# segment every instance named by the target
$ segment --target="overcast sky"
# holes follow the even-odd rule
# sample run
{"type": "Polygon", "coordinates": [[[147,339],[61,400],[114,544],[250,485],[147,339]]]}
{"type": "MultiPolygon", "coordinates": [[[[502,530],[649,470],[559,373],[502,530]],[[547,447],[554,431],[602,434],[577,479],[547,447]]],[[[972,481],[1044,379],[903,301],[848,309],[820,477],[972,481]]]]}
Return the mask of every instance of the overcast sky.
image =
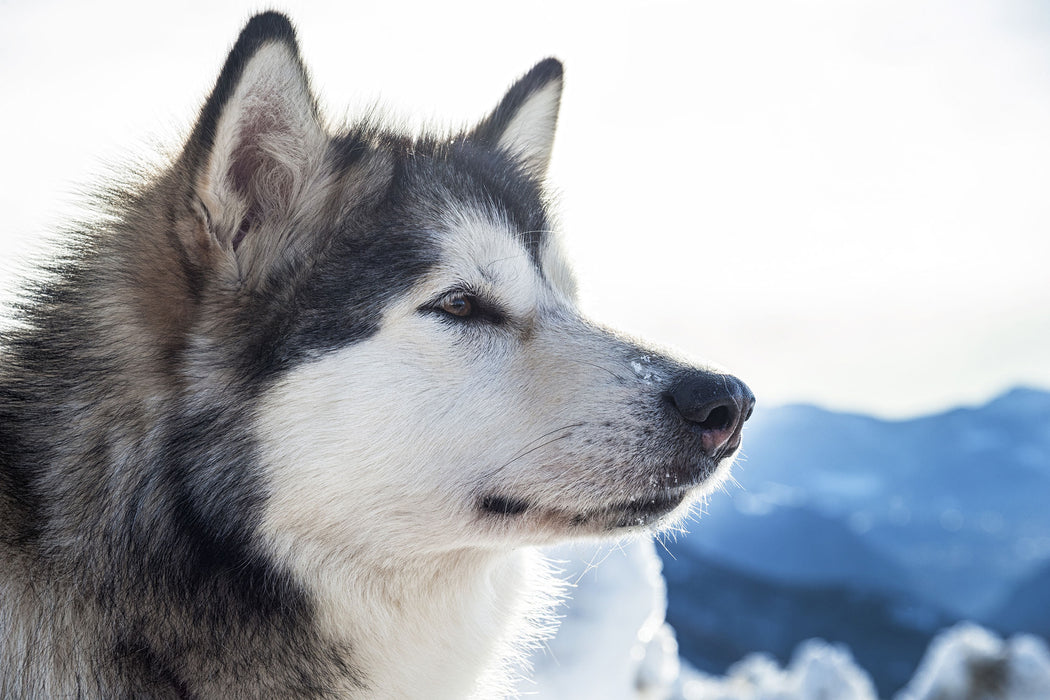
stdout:
{"type": "MultiPolygon", "coordinates": [[[[547,54],[564,59],[568,77],[551,177],[560,195],[565,240],[578,270],[585,308],[600,321],[720,363],[746,379],[766,406],[795,400],[898,417],[985,399],[1015,384],[1050,387],[1050,7],[1038,0],[817,2],[452,2],[341,2],[281,2],[298,26],[303,52],[324,106],[335,121],[378,102],[411,124],[462,125],[488,112],[514,78],[547,54]]],[[[0,83],[4,96],[0,135],[4,250],[23,254],[70,216],[77,195],[122,161],[149,156],[157,143],[176,149],[244,21],[259,4],[242,3],[51,2],[0,2],[0,83]]]]}

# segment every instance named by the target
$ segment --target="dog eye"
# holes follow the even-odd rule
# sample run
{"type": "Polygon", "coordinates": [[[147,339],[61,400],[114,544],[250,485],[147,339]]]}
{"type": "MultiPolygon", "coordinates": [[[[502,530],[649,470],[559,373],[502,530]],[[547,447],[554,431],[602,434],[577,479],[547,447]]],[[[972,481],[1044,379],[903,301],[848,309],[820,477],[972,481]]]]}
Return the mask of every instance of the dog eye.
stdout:
{"type": "Polygon", "coordinates": [[[477,303],[475,298],[465,294],[459,293],[449,295],[442,299],[439,305],[441,310],[449,315],[461,318],[467,318],[474,315],[477,303]]]}
{"type": "Polygon", "coordinates": [[[507,315],[503,308],[497,303],[482,300],[476,295],[462,289],[455,289],[446,293],[429,304],[422,306],[419,310],[425,313],[436,314],[453,323],[469,322],[471,324],[478,322],[496,326],[504,325],[507,321],[507,315]]]}

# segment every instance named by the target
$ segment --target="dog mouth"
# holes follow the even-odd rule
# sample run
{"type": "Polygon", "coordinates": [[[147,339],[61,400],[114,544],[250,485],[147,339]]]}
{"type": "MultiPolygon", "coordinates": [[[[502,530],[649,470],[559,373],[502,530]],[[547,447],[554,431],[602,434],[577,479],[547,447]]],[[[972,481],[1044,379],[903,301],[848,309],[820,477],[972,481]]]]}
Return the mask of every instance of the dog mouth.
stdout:
{"type": "Polygon", "coordinates": [[[679,507],[686,499],[691,489],[684,487],[676,489],[660,491],[644,497],[616,502],[591,509],[573,511],[532,503],[525,498],[496,495],[489,495],[479,499],[478,509],[487,516],[505,520],[527,519],[574,529],[595,529],[604,531],[646,527],[656,524],[659,520],[679,507]]]}
{"type": "Polygon", "coordinates": [[[568,507],[551,503],[549,499],[534,499],[524,495],[490,492],[478,498],[476,508],[485,517],[506,523],[519,521],[564,530],[605,532],[658,526],[663,518],[679,508],[692,494],[703,490],[718,470],[718,465],[705,465],[684,469],[667,468],[654,470],[648,484],[637,489],[634,495],[613,499],[603,498],[591,507],[568,507]]]}

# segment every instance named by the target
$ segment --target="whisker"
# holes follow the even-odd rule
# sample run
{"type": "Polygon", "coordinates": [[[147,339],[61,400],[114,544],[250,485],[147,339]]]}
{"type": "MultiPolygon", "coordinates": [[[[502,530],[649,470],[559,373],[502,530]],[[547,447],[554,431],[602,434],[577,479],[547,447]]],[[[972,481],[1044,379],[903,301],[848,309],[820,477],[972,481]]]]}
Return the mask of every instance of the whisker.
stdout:
{"type": "Polygon", "coordinates": [[[585,575],[591,571],[596,569],[610,557],[613,550],[600,547],[595,551],[590,560],[585,563],[585,568],[574,581],[574,585],[578,585],[585,575]]]}
{"type": "Polygon", "coordinates": [[[562,439],[569,437],[573,429],[585,425],[581,422],[557,428],[529,441],[524,448],[508,461],[499,467],[490,472],[490,476],[497,474],[501,471],[520,459],[538,450],[562,439]],[[535,443],[548,437],[554,434],[563,431],[568,431],[561,435],[558,435],[551,439],[537,445],[535,443]]]}
{"type": "Polygon", "coordinates": [[[490,260],[483,264],[486,269],[491,267],[496,264],[509,260],[527,258],[529,254],[524,251],[523,252],[497,259],[490,260]]]}
{"type": "Polygon", "coordinates": [[[660,545],[671,559],[677,561],[677,559],[671,552],[664,541],[662,537],[657,537],[653,539],[656,543],[660,545]]]}
{"type": "Polygon", "coordinates": [[[596,368],[596,369],[600,369],[608,373],[616,379],[623,382],[630,381],[630,377],[626,376],[622,376],[616,373],[607,367],[598,364],[575,358],[571,358],[571,361],[596,368]]]}
{"type": "Polygon", "coordinates": [[[521,449],[526,450],[528,449],[537,442],[546,438],[558,432],[583,426],[584,422],[579,422],[577,423],[571,424],[559,427],[549,431],[527,442],[521,449]]]}

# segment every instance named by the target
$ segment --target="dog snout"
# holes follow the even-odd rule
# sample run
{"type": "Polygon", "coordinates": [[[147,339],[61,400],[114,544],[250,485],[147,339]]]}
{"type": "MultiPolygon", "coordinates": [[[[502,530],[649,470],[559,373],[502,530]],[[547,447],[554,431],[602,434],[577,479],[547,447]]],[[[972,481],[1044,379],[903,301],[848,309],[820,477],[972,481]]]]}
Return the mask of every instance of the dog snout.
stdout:
{"type": "Polygon", "coordinates": [[[755,397],[746,384],[731,375],[694,371],[677,378],[663,397],[689,425],[700,433],[702,447],[705,453],[712,456],[719,456],[737,448],[740,444],[742,426],[751,416],[755,403],[755,397]]]}

